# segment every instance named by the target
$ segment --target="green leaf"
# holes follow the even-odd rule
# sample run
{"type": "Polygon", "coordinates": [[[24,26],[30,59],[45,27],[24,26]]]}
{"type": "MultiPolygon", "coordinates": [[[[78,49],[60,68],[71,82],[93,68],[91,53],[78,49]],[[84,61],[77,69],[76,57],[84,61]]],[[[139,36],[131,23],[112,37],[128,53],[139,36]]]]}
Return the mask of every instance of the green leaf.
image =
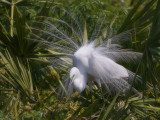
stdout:
{"type": "Polygon", "coordinates": [[[84,26],[83,39],[83,44],[87,43],[88,41],[87,28],[86,22],[85,21],[84,26]]]}
{"type": "Polygon", "coordinates": [[[117,94],[116,95],[110,104],[107,108],[105,112],[103,113],[105,114],[101,114],[99,118],[99,120],[106,120],[109,116],[109,114],[113,108],[119,95],[119,93],[117,94]]]}
{"type": "Polygon", "coordinates": [[[104,103],[103,104],[101,99],[99,99],[97,100],[92,104],[91,104],[86,108],[88,109],[85,109],[83,113],[80,114],[80,117],[88,117],[92,115],[100,109],[104,103]]]}

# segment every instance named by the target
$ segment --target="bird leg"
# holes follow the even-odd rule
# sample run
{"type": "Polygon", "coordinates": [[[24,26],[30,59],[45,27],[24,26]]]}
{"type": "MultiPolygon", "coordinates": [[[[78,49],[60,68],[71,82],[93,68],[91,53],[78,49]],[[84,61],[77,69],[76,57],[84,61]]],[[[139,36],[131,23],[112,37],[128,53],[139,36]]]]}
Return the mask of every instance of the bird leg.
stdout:
{"type": "Polygon", "coordinates": [[[98,79],[96,80],[100,90],[101,98],[104,103],[105,100],[103,95],[102,86],[101,88],[101,83],[100,79],[98,79]]]}
{"type": "Polygon", "coordinates": [[[90,91],[91,99],[91,105],[93,103],[92,96],[92,91],[90,91]]]}
{"type": "Polygon", "coordinates": [[[93,101],[92,98],[92,81],[88,81],[89,89],[90,89],[91,101],[91,105],[93,101]]]}
{"type": "Polygon", "coordinates": [[[101,98],[103,101],[104,103],[105,100],[103,94],[101,86],[100,88],[101,98]]]}

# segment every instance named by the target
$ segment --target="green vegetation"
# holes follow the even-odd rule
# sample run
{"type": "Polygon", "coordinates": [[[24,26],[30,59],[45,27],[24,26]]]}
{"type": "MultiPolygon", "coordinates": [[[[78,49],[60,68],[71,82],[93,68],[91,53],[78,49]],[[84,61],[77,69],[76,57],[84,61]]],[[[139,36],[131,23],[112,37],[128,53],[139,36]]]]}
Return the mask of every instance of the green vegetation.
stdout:
{"type": "Polygon", "coordinates": [[[160,120],[160,0],[0,0],[0,120],[7,120],[72,120],[76,119],[81,120],[151,120],[160,120]],[[102,101],[100,91],[95,84],[93,86],[93,104],[90,103],[91,95],[88,86],[86,90],[80,94],[74,91],[70,98],[66,96],[67,92],[64,82],[67,78],[68,73],[71,67],[71,58],[76,48],[72,47],[74,43],[81,45],[82,42],[95,40],[98,43],[102,43],[111,38],[123,40],[122,44],[123,48],[132,50],[143,53],[142,59],[132,63],[120,63],[142,77],[142,85],[136,84],[135,77],[132,81],[132,87],[135,87],[142,95],[129,94],[125,95],[118,94],[111,96],[103,90],[105,99],[105,101],[102,101]]]}

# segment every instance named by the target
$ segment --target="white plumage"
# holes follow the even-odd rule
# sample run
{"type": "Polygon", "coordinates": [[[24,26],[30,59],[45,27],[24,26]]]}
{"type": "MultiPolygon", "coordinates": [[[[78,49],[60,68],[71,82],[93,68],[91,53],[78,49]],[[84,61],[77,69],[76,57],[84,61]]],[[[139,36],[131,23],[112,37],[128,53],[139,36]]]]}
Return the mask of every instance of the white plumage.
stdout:
{"type": "Polygon", "coordinates": [[[74,54],[73,57],[73,67],[70,72],[70,78],[72,77],[73,86],[77,91],[81,92],[84,90],[87,83],[87,81],[91,88],[91,84],[93,80],[94,81],[97,82],[100,87],[102,83],[103,84],[105,85],[108,92],[110,93],[114,91],[117,92],[117,91],[122,92],[123,92],[123,90],[128,88],[129,86],[128,82],[126,80],[129,76],[127,69],[122,66],[118,64],[107,56],[108,55],[104,53],[107,51],[106,48],[102,47],[95,47],[94,42],[88,44],[86,44],[78,49],[74,54]]]}
{"type": "MultiPolygon", "coordinates": [[[[67,74],[62,77],[64,85],[60,82],[61,85],[59,91],[63,96],[65,92],[65,94],[69,96],[73,93],[73,86],[77,91],[82,92],[88,83],[91,90],[92,82],[93,81],[97,82],[99,86],[104,85],[106,86],[106,90],[110,93],[117,92],[124,92],[123,90],[128,88],[134,77],[136,74],[128,70],[119,64],[127,64],[137,65],[142,56],[142,54],[138,52],[134,52],[126,49],[122,49],[122,44],[129,42],[132,35],[133,30],[129,30],[119,34],[112,36],[113,29],[111,27],[109,30],[107,26],[103,26],[103,21],[101,25],[101,18],[97,23],[89,39],[86,24],[82,30],[81,25],[74,17],[70,16],[71,18],[71,23],[67,23],[67,22],[61,19],[53,19],[60,24],[54,25],[48,21],[43,23],[46,27],[46,30],[42,30],[35,28],[31,28],[49,36],[51,36],[47,38],[53,42],[46,41],[46,38],[40,37],[39,38],[36,34],[32,34],[38,38],[32,40],[37,40],[41,42],[54,50],[50,53],[57,55],[63,55],[61,57],[57,57],[51,58],[51,60],[55,68],[59,68],[63,71],[68,70],[71,66],[73,67],[70,72],[70,76],[67,74]],[[105,47],[100,46],[96,47],[102,43],[105,47]],[[64,25],[69,28],[64,30],[64,25]],[[95,48],[94,39],[97,43],[95,48]],[[70,86],[69,83],[74,83],[70,86]],[[71,60],[71,56],[74,58],[71,60]],[[63,56],[64,54],[67,56],[63,56]],[[73,59],[73,65],[72,61],[73,59]]],[[[141,81],[139,76],[137,76],[135,81],[141,81]]]]}
{"type": "Polygon", "coordinates": [[[74,88],[78,91],[81,92],[85,89],[87,82],[87,78],[86,74],[82,71],[80,72],[78,68],[74,67],[73,67],[70,72],[71,79],[72,77],[74,79],[73,84],[74,88]]]}

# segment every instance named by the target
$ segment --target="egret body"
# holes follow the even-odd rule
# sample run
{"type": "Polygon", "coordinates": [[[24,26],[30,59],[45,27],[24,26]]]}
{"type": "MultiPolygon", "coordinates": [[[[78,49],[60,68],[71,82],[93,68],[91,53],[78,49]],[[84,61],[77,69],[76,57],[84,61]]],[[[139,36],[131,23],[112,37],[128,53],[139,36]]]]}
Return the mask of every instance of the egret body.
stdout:
{"type": "Polygon", "coordinates": [[[82,92],[87,84],[88,83],[91,88],[91,86],[92,81],[98,82],[97,83],[100,87],[103,83],[110,94],[112,91],[117,91],[121,92],[129,86],[128,82],[126,80],[129,76],[127,69],[120,65],[116,63],[116,62],[105,55],[105,51],[103,50],[107,50],[103,47],[95,47],[93,42],[89,44],[86,44],[78,49],[74,54],[73,57],[73,67],[70,72],[70,75],[71,83],[73,83],[73,86],[77,91],[82,92]]]}

